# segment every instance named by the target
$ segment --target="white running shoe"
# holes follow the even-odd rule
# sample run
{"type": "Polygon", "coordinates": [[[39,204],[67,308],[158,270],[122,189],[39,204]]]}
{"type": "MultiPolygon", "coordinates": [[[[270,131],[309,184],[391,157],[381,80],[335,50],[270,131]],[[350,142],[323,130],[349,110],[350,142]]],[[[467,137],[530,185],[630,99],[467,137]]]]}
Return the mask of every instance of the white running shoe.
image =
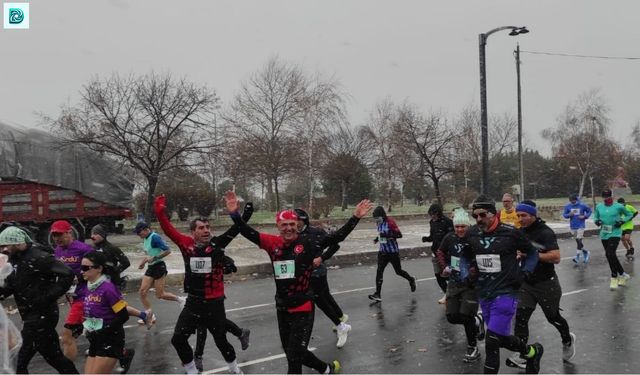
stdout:
{"type": "Polygon", "coordinates": [[[186,302],[187,298],[184,296],[180,296],[178,297],[177,298],[177,302],[179,305],[180,309],[184,309],[186,302]]]}
{"type": "Polygon", "coordinates": [[[337,336],[338,338],[336,346],[338,348],[342,348],[346,343],[348,336],[349,331],[351,330],[351,326],[348,324],[344,323],[340,323],[337,328],[337,336]]]}
{"type": "Polygon", "coordinates": [[[570,332],[571,341],[569,343],[565,344],[563,342],[563,361],[567,362],[574,358],[576,351],[575,343],[576,341],[576,336],[574,333],[570,332]]]}
{"type": "Polygon", "coordinates": [[[631,278],[631,276],[625,272],[617,277],[618,285],[619,286],[625,286],[627,285],[627,281],[631,278]]]}
{"type": "Polygon", "coordinates": [[[506,365],[510,367],[518,368],[522,369],[526,369],[527,361],[527,360],[520,355],[521,354],[516,352],[511,356],[506,359],[506,365]]]}

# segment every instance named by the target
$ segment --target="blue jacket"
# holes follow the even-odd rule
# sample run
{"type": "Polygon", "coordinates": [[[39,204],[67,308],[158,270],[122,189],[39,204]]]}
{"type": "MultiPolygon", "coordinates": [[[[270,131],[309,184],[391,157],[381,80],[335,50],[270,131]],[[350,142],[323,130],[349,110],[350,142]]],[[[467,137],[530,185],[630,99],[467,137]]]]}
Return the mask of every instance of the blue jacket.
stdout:
{"type": "Polygon", "coordinates": [[[584,204],[578,199],[574,205],[570,201],[564,208],[563,217],[569,219],[570,219],[570,229],[574,230],[577,229],[585,228],[585,220],[591,216],[592,212],[591,208],[588,205],[584,204]],[[583,214],[584,218],[582,220],[578,217],[583,214]]]}

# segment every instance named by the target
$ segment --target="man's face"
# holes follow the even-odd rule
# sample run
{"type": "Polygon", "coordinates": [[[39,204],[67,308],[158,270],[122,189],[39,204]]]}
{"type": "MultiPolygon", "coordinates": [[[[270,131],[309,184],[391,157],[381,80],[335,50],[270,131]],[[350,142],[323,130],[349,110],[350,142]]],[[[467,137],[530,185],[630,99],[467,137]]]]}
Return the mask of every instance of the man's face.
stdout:
{"type": "Polygon", "coordinates": [[[487,231],[491,224],[493,220],[494,214],[482,208],[477,209],[473,210],[472,216],[476,221],[476,223],[481,230],[487,231]]]}
{"type": "Polygon", "coordinates": [[[71,231],[66,231],[68,232],[53,232],[51,233],[54,243],[58,246],[67,246],[73,242],[73,236],[71,231]]]}
{"type": "Polygon", "coordinates": [[[570,203],[574,205],[577,203],[577,200],[573,199],[572,200],[571,198],[570,203]]]}
{"type": "Polygon", "coordinates": [[[517,212],[517,215],[519,219],[521,226],[521,227],[525,228],[528,227],[533,224],[533,223],[536,219],[536,216],[530,215],[529,213],[523,212],[517,212]]]}
{"type": "Polygon", "coordinates": [[[282,238],[286,241],[291,241],[295,240],[298,236],[298,220],[281,220],[277,222],[277,227],[282,238]]]}
{"type": "Polygon", "coordinates": [[[202,244],[206,244],[210,241],[211,237],[211,232],[209,223],[206,221],[197,220],[195,228],[192,232],[192,235],[196,243],[202,244]]]}
{"type": "Polygon", "coordinates": [[[23,246],[23,244],[10,244],[12,245],[8,245],[0,246],[0,253],[5,253],[3,254],[11,255],[17,252],[18,251],[24,250],[23,247],[26,249],[26,246],[23,246]]]}
{"type": "Polygon", "coordinates": [[[468,230],[469,226],[465,225],[454,225],[454,231],[457,236],[461,238],[464,237],[468,230]]]}
{"type": "Polygon", "coordinates": [[[297,220],[297,230],[298,232],[302,232],[305,228],[304,229],[305,225],[304,221],[300,220],[297,220]]]}
{"type": "Polygon", "coordinates": [[[94,233],[92,233],[90,237],[94,244],[96,244],[96,245],[104,241],[104,237],[98,234],[94,233]]]}
{"type": "Polygon", "coordinates": [[[148,228],[144,228],[146,229],[142,229],[139,233],[138,231],[138,236],[143,239],[144,239],[149,235],[150,231],[150,229],[148,228]]]}
{"type": "Polygon", "coordinates": [[[434,221],[439,219],[440,218],[440,214],[437,212],[433,212],[435,213],[431,213],[430,216],[431,220],[435,220],[434,221]]]}
{"type": "Polygon", "coordinates": [[[513,199],[511,198],[506,197],[502,199],[503,207],[508,211],[510,211],[513,207],[513,199]]]}

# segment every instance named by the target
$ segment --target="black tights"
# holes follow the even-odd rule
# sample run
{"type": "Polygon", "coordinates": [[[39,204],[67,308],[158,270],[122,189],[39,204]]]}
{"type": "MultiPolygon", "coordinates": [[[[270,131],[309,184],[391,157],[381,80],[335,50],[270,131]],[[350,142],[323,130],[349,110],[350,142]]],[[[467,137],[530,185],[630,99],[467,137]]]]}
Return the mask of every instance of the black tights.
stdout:
{"type": "Polygon", "coordinates": [[[446,316],[449,323],[454,324],[462,324],[464,327],[467,340],[469,346],[477,346],[477,342],[478,328],[476,324],[475,316],[471,316],[459,313],[452,314],[447,314],[446,316]]]}
{"type": "Polygon", "coordinates": [[[575,239],[575,240],[577,244],[577,248],[578,250],[582,250],[584,247],[582,239],[578,239],[579,238],[575,239]]]}
{"type": "MultiPolygon", "coordinates": [[[[519,337],[525,342],[527,342],[529,338],[529,334],[528,323],[534,311],[532,308],[517,308],[516,321],[514,330],[514,334],[519,337]]],[[[563,343],[570,343],[571,341],[569,326],[566,320],[561,315],[559,310],[553,311],[548,311],[543,308],[543,311],[548,322],[552,324],[560,333],[563,343]]]]}
{"type": "Polygon", "coordinates": [[[288,374],[302,374],[302,365],[315,369],[319,373],[323,373],[327,368],[328,364],[317,358],[313,353],[308,350],[308,346],[313,327],[314,319],[314,311],[304,312],[291,313],[281,310],[277,310],[278,327],[282,346],[285,352],[288,364],[288,374]]]}
{"type": "Polygon", "coordinates": [[[21,332],[23,343],[18,355],[17,374],[28,374],[28,364],[35,354],[39,352],[48,364],[52,366],[57,372],[67,374],[79,374],[73,362],[64,355],[61,350],[58,334],[55,329],[55,323],[52,325],[25,325],[21,332]]]}
{"type": "Polygon", "coordinates": [[[443,293],[446,293],[447,289],[447,279],[438,274],[434,274],[436,279],[437,283],[441,289],[443,293]]]}
{"type": "Polygon", "coordinates": [[[618,246],[620,241],[620,237],[613,237],[602,241],[603,246],[605,250],[605,254],[611,271],[611,277],[616,277],[623,274],[624,270],[621,264],[618,259],[616,252],[618,246]]]}
{"type": "MultiPolygon", "coordinates": [[[[194,353],[194,357],[202,357],[203,355],[206,342],[207,334],[207,325],[202,325],[197,328],[196,335],[196,347],[194,353]]],[[[226,318],[225,325],[225,331],[230,333],[239,338],[242,334],[242,329],[236,324],[232,321],[226,318]]]]}
{"type": "Polygon", "coordinates": [[[527,346],[525,341],[518,337],[513,335],[509,336],[503,336],[496,333],[489,329],[487,333],[485,345],[486,347],[486,358],[484,368],[484,373],[498,373],[500,365],[500,347],[514,352],[518,352],[522,354],[526,353],[527,346]]]}
{"type": "Polygon", "coordinates": [[[408,273],[401,268],[401,263],[400,258],[398,253],[388,253],[378,252],[378,263],[376,277],[376,294],[380,295],[383,282],[384,271],[388,263],[391,263],[393,267],[396,274],[408,280],[408,281],[412,281],[413,279],[408,273]]]}
{"type": "Polygon", "coordinates": [[[314,295],[314,301],[316,305],[336,326],[341,323],[340,319],[343,315],[343,311],[337,303],[331,294],[328,283],[326,274],[322,276],[311,276],[311,285],[314,295]]]}

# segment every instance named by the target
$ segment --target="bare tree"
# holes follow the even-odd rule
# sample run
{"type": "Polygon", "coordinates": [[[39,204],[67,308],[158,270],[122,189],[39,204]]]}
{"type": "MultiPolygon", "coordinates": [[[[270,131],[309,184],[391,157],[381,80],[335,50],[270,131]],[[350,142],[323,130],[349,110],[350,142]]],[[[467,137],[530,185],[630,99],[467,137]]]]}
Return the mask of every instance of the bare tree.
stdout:
{"type": "Polygon", "coordinates": [[[200,162],[193,156],[211,147],[209,128],[218,105],[216,93],[205,86],[197,86],[183,78],[175,79],[168,73],[163,75],[152,73],[141,76],[122,76],[115,74],[107,79],[94,78],[82,88],[80,102],[75,106],[64,106],[57,119],[45,118],[53,130],[61,135],[66,143],[80,143],[99,153],[107,155],[127,164],[145,177],[147,184],[147,199],[145,207],[145,216],[150,218],[152,214],[151,207],[159,176],[170,169],[189,167],[200,162]]]}

